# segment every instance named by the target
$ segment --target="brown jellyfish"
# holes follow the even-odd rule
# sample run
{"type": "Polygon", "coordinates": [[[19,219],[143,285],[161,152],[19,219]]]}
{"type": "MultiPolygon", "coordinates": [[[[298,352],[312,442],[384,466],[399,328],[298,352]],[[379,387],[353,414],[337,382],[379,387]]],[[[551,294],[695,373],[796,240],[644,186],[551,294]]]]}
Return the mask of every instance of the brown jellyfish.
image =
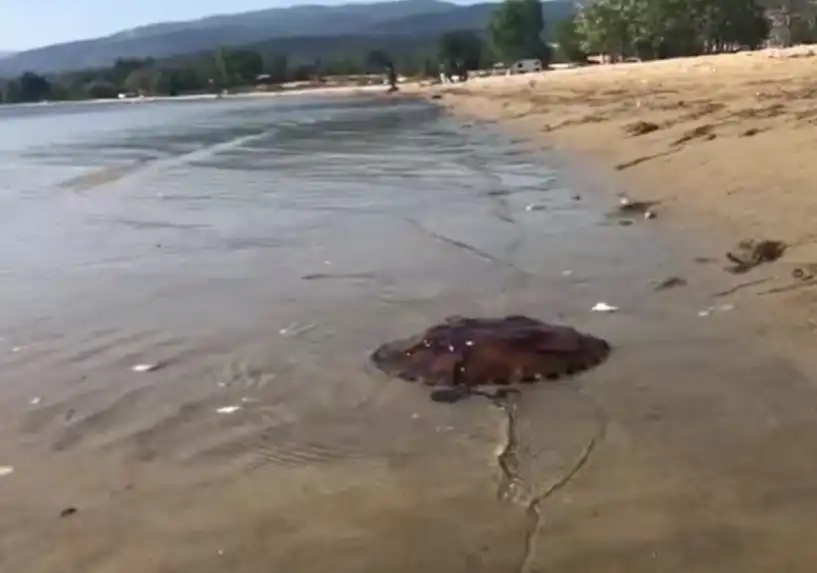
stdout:
{"type": "Polygon", "coordinates": [[[417,381],[433,386],[443,386],[470,389],[482,386],[504,385],[548,379],[556,379],[589,369],[600,363],[609,355],[610,346],[605,340],[581,333],[571,327],[544,323],[524,316],[509,316],[502,318],[468,318],[455,316],[449,318],[418,335],[384,344],[372,353],[371,358],[374,365],[386,374],[410,381],[417,381]]]}

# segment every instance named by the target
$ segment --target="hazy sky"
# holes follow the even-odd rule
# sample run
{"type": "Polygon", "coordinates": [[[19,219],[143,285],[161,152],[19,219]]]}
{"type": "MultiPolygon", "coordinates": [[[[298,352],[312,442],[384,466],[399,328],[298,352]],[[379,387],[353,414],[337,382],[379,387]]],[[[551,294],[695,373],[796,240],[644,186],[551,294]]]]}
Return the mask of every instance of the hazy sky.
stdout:
{"type": "MultiPolygon", "coordinates": [[[[140,0],[136,1],[108,0],[39,0],[29,3],[18,0],[0,0],[0,50],[21,50],[56,43],[105,35],[136,26],[170,20],[186,20],[214,14],[239,12],[298,4],[343,4],[351,0],[140,0]]],[[[456,3],[470,3],[465,0],[456,3]]]]}

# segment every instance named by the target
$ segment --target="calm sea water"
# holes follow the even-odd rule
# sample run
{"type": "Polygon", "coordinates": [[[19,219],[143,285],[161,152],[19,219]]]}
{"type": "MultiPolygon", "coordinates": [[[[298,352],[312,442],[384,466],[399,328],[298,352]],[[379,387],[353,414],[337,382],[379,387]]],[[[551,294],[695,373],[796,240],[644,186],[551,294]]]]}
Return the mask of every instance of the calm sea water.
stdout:
{"type": "Polygon", "coordinates": [[[2,398],[11,410],[37,397],[38,415],[23,419],[23,434],[45,448],[136,448],[136,456],[179,461],[217,452],[225,461],[270,456],[302,456],[312,446],[323,456],[388,452],[402,433],[393,416],[408,422],[427,394],[373,377],[365,357],[380,342],[417,331],[448,315],[524,312],[547,319],[570,318],[571,309],[584,315],[592,302],[594,277],[626,281],[636,250],[646,262],[657,249],[636,231],[609,242],[620,229],[606,221],[591,196],[578,202],[574,190],[540,156],[517,146],[489,127],[463,124],[424,102],[353,98],[268,98],[258,99],[1,108],[0,170],[0,281],[3,376],[27,383],[6,385],[2,398]],[[183,407],[206,411],[244,401],[243,427],[233,433],[203,431],[212,416],[189,417],[183,407]],[[359,406],[375,397],[382,401],[368,413],[391,424],[373,443],[359,406]],[[269,436],[277,426],[290,431],[293,424],[311,436],[286,445],[269,436]],[[584,284],[587,298],[560,301],[569,283],[584,284]],[[160,364],[158,371],[139,375],[130,371],[136,363],[160,364]],[[348,424],[348,437],[338,439],[338,424],[348,424]],[[585,268],[573,269],[577,256],[585,268]]]}

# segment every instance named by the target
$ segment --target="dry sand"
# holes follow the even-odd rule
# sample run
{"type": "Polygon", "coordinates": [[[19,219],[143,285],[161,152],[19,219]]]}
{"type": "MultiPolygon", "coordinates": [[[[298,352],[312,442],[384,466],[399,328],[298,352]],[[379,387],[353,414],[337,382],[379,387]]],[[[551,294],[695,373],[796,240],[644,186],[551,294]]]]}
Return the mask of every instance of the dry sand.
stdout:
{"type": "Polygon", "coordinates": [[[506,76],[478,79],[463,85],[434,88],[444,94],[441,100],[447,107],[472,117],[501,121],[513,130],[553,148],[581,152],[617,175],[611,179],[645,200],[660,201],[661,219],[680,229],[706,233],[705,240],[719,259],[731,245],[746,237],[784,240],[790,246],[779,263],[760,270],[753,277],[767,279],[761,290],[782,288],[776,299],[796,304],[786,307],[802,325],[810,329],[814,322],[806,309],[814,295],[790,280],[793,269],[804,267],[812,275],[817,257],[817,195],[812,191],[817,174],[814,150],[817,139],[817,108],[813,100],[817,94],[817,51],[809,46],[654,62],[594,66],[519,76],[506,76]]]}

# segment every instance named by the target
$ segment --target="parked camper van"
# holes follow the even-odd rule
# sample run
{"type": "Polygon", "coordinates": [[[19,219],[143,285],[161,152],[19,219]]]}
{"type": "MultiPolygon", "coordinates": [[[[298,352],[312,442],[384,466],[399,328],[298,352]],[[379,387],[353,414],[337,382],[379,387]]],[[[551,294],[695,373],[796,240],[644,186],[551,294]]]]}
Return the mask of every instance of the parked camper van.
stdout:
{"type": "Polygon", "coordinates": [[[537,72],[542,71],[542,62],[538,59],[524,59],[517,61],[508,69],[507,75],[515,74],[537,72]]]}

